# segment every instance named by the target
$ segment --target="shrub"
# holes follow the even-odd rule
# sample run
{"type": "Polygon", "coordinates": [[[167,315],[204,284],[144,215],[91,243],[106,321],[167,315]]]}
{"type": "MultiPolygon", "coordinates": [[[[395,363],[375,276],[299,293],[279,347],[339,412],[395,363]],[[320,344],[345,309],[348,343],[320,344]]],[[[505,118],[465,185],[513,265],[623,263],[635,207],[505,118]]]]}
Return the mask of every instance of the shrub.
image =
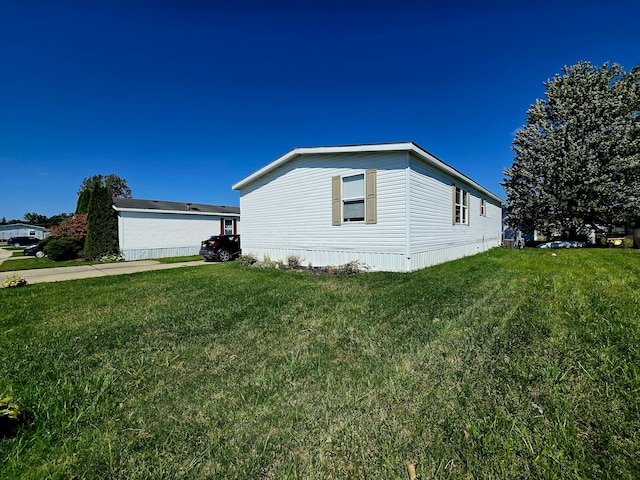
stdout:
{"type": "Polygon", "coordinates": [[[23,278],[18,275],[11,275],[3,281],[2,286],[2,288],[15,288],[23,286],[27,284],[27,280],[23,278]]]}
{"type": "Polygon", "coordinates": [[[268,257],[264,257],[266,258],[261,261],[259,261],[253,264],[252,267],[262,269],[270,269],[279,268],[281,264],[280,262],[272,260],[268,257]]]}
{"type": "Polygon", "coordinates": [[[53,236],[66,236],[75,237],[81,239],[85,239],[87,232],[87,214],[76,214],[61,225],[51,227],[51,232],[53,236]]]}
{"type": "Polygon", "coordinates": [[[357,260],[353,260],[349,262],[340,266],[339,269],[340,273],[345,274],[355,274],[362,273],[368,271],[370,267],[365,263],[357,260]]]}
{"type": "Polygon", "coordinates": [[[239,256],[239,263],[244,266],[247,267],[253,266],[258,261],[256,256],[252,254],[248,254],[244,255],[239,256]]]}
{"type": "Polygon", "coordinates": [[[287,264],[289,268],[296,269],[300,268],[302,265],[302,261],[300,257],[296,255],[292,255],[288,257],[287,258],[287,264]]]}
{"type": "Polygon", "coordinates": [[[125,258],[121,255],[123,254],[117,253],[119,254],[106,255],[100,258],[99,261],[104,263],[117,262],[125,261],[125,258]]]}
{"type": "Polygon", "coordinates": [[[48,243],[53,240],[60,237],[53,235],[51,236],[49,236],[43,239],[38,242],[38,248],[43,251],[48,243]]]}
{"type": "Polygon", "coordinates": [[[119,250],[117,218],[116,213],[112,208],[113,204],[111,193],[107,187],[102,185],[96,181],[91,194],[88,211],[87,222],[87,233],[85,238],[84,249],[86,256],[91,259],[99,259],[106,255],[110,255],[117,254],[119,250]]]}
{"type": "Polygon", "coordinates": [[[70,260],[77,258],[83,247],[83,241],[74,237],[54,237],[45,245],[44,252],[50,259],[55,261],[70,260]]]}

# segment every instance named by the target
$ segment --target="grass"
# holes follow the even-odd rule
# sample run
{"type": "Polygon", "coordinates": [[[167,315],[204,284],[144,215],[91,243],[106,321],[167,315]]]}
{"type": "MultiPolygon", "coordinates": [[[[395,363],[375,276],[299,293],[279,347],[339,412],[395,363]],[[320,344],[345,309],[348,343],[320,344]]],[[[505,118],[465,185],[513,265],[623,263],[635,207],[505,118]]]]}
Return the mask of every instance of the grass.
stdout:
{"type": "MultiPolygon", "coordinates": [[[[25,256],[20,252],[13,255],[23,257],[19,259],[6,260],[0,264],[0,272],[14,271],[47,268],[67,267],[76,266],[98,264],[102,262],[98,261],[80,260],[58,261],[54,261],[48,258],[37,258],[29,256],[25,256]]],[[[197,260],[201,260],[203,257],[197,256],[189,256],[154,259],[162,263],[179,263],[197,260]]]]}
{"type": "Polygon", "coordinates": [[[203,257],[199,255],[193,255],[189,256],[171,257],[170,257],[154,259],[162,263],[180,263],[194,261],[203,260],[203,257]]]}
{"type": "Polygon", "coordinates": [[[640,435],[640,259],[638,251],[606,249],[562,251],[496,250],[409,274],[375,273],[353,276],[320,276],[289,271],[246,269],[235,263],[84,280],[0,290],[0,396],[8,390],[29,420],[16,437],[0,440],[0,478],[32,479],[51,478],[272,478],[276,479],[407,478],[405,461],[415,462],[419,478],[640,478],[640,435]]]}
{"type": "Polygon", "coordinates": [[[47,268],[65,267],[96,264],[101,262],[82,260],[54,261],[48,258],[37,258],[20,254],[24,258],[6,260],[0,264],[0,272],[38,269],[47,268]]]}

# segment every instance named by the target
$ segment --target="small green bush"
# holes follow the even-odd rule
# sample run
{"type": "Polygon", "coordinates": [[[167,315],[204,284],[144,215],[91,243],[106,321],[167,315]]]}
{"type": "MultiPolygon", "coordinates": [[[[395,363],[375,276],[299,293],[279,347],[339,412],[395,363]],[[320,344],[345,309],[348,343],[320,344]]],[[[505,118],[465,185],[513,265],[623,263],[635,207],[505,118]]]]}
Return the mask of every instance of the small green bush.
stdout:
{"type": "Polygon", "coordinates": [[[301,267],[302,265],[302,261],[300,257],[296,255],[291,255],[287,257],[287,266],[292,269],[297,269],[301,267]]]}
{"type": "Polygon", "coordinates": [[[252,254],[248,254],[244,255],[239,256],[239,263],[245,267],[249,267],[253,265],[258,261],[256,256],[252,254]]]}
{"type": "Polygon", "coordinates": [[[339,266],[339,272],[343,274],[356,274],[366,272],[371,268],[365,263],[357,260],[353,260],[345,264],[339,266]]]}
{"type": "Polygon", "coordinates": [[[76,259],[83,248],[83,241],[73,237],[58,237],[56,238],[51,238],[44,248],[44,252],[51,260],[56,261],[71,260],[76,259]]]}
{"type": "Polygon", "coordinates": [[[38,242],[38,248],[43,251],[44,251],[45,247],[49,244],[49,242],[60,237],[54,236],[49,236],[43,239],[38,242]]]}

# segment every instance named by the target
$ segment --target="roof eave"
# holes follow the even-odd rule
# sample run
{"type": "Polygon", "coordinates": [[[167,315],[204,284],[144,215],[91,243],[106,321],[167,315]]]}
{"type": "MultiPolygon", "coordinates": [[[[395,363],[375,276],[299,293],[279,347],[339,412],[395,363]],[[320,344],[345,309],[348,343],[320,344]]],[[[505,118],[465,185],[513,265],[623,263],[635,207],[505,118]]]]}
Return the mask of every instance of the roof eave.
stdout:
{"type": "Polygon", "coordinates": [[[472,186],[494,200],[502,204],[504,200],[499,197],[481,185],[412,142],[404,142],[400,143],[392,143],[361,145],[310,147],[295,148],[233,185],[231,189],[240,190],[261,177],[290,161],[297,156],[308,154],[370,152],[399,151],[408,151],[413,153],[428,163],[456,178],[472,186]]]}
{"type": "Polygon", "coordinates": [[[115,205],[113,205],[113,209],[119,212],[142,213],[150,213],[173,214],[191,215],[210,216],[238,217],[240,217],[240,213],[212,212],[194,211],[172,210],[151,209],[135,208],[118,207],[115,205]]]}

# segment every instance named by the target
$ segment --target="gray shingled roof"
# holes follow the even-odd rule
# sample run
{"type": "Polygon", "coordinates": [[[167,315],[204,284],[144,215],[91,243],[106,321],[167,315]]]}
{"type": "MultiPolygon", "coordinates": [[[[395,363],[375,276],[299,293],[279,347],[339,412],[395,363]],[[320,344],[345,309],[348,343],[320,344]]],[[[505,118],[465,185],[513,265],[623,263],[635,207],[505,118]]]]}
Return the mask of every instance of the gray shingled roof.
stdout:
{"type": "Polygon", "coordinates": [[[182,202],[178,202],[154,200],[137,199],[131,198],[113,198],[113,203],[116,210],[127,209],[157,210],[183,212],[199,212],[208,213],[231,214],[240,214],[240,208],[231,206],[205,204],[182,202]]]}

